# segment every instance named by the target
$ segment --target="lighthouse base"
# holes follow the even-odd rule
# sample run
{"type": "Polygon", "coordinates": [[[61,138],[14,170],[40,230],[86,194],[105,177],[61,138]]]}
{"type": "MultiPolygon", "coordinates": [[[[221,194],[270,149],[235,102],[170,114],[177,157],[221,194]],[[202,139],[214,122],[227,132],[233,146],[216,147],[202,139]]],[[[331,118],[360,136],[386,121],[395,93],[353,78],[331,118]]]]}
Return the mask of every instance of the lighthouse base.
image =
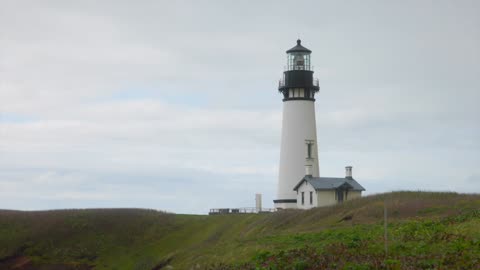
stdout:
{"type": "Polygon", "coordinates": [[[296,209],[297,207],[297,200],[295,199],[276,199],[278,200],[273,200],[275,209],[296,209]]]}

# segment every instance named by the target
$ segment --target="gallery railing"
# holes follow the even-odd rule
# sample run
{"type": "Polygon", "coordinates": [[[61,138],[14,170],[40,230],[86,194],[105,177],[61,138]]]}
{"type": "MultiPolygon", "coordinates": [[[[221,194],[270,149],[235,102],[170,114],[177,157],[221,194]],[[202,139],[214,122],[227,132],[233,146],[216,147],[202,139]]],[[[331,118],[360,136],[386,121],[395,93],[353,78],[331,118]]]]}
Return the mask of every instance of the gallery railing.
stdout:
{"type": "MultiPolygon", "coordinates": [[[[312,85],[318,87],[319,87],[319,80],[318,78],[314,78],[312,82],[312,85]]],[[[285,80],[281,79],[280,81],[279,79],[279,88],[286,86],[285,80]]]]}

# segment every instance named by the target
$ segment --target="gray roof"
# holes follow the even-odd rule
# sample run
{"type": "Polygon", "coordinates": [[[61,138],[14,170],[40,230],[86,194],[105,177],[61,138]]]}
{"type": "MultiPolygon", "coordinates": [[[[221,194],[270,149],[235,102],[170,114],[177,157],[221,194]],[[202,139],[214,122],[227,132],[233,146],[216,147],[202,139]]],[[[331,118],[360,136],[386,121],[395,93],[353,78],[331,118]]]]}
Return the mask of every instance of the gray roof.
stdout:
{"type": "Polygon", "coordinates": [[[317,177],[305,176],[294,188],[296,191],[304,181],[306,181],[313,186],[315,190],[331,190],[336,189],[343,186],[351,190],[359,191],[363,191],[365,190],[355,179],[351,178],[346,178],[324,177],[317,177]]]}

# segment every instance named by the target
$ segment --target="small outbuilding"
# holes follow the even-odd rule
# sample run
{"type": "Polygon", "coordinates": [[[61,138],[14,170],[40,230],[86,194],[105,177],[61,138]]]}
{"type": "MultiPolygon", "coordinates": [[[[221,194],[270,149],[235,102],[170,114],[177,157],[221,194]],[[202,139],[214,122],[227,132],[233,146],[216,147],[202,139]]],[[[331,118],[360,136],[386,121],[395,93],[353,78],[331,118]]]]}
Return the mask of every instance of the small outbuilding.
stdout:
{"type": "Polygon", "coordinates": [[[313,177],[307,173],[310,171],[308,169],[306,174],[294,188],[297,193],[297,209],[309,209],[314,207],[318,207],[332,205],[357,198],[361,197],[361,193],[366,190],[352,177],[352,166],[346,166],[346,175],[344,178],[324,177],[313,177]]]}

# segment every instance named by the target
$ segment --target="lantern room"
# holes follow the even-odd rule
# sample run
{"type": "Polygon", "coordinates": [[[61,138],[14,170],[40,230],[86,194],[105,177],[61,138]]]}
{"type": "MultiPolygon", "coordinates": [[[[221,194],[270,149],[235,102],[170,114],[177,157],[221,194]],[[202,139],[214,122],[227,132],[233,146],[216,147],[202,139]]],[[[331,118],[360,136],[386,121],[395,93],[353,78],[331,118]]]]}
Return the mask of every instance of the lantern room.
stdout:
{"type": "Polygon", "coordinates": [[[311,70],[310,59],[310,57],[311,51],[301,45],[301,41],[299,38],[297,41],[297,45],[289,50],[287,52],[287,70],[311,70]]]}
{"type": "Polygon", "coordinates": [[[284,72],[283,77],[279,82],[279,91],[283,93],[284,98],[283,101],[296,100],[306,100],[315,101],[314,97],[315,93],[319,91],[319,86],[318,79],[313,78],[313,70],[310,59],[312,51],[302,46],[300,38],[299,40],[298,38],[296,46],[286,51],[287,55],[287,66],[284,72]]]}

